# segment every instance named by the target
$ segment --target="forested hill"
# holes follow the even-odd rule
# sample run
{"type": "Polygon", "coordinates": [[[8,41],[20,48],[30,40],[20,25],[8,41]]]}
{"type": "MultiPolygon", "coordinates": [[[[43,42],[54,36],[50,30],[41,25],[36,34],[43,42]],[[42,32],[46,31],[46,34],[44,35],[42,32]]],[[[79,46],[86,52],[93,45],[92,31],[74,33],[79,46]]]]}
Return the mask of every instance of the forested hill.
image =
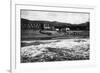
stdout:
{"type": "Polygon", "coordinates": [[[29,24],[39,24],[43,25],[44,24],[48,24],[55,27],[59,28],[62,27],[60,28],[68,27],[72,30],[89,30],[90,22],[80,23],[82,24],[76,24],[66,23],[55,21],[42,21],[38,20],[40,21],[36,20],[29,20],[21,18],[21,25],[26,24],[24,25],[29,24]]]}

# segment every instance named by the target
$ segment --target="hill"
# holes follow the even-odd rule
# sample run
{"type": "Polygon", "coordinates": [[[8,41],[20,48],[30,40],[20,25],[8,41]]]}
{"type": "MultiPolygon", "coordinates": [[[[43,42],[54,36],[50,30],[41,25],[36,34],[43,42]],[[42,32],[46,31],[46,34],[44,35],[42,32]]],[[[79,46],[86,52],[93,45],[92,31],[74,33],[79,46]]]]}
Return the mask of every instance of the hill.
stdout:
{"type": "Polygon", "coordinates": [[[45,21],[31,20],[21,18],[21,25],[22,29],[27,28],[34,28],[35,29],[36,28],[41,29],[38,27],[43,27],[45,23],[46,24],[49,24],[49,26],[52,26],[56,28],[66,28],[67,27],[71,29],[72,30],[85,30],[89,31],[90,22],[80,23],[82,24],[76,24],[66,23],[55,21],[45,21]]]}

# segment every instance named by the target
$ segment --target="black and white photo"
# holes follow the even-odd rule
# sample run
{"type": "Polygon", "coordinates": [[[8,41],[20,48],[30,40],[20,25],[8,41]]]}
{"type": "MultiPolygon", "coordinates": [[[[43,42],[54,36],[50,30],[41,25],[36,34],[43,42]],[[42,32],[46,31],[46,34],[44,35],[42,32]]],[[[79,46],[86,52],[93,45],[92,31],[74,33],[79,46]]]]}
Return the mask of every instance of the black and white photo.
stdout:
{"type": "Polygon", "coordinates": [[[20,27],[21,33],[20,38],[21,36],[20,41],[20,61],[22,63],[26,63],[43,62],[49,62],[66,61],[72,61],[89,60],[90,58],[90,25],[91,27],[90,20],[90,13],[88,12],[77,12],[65,11],[61,11],[43,10],[37,10],[21,9],[20,12],[20,27]]]}

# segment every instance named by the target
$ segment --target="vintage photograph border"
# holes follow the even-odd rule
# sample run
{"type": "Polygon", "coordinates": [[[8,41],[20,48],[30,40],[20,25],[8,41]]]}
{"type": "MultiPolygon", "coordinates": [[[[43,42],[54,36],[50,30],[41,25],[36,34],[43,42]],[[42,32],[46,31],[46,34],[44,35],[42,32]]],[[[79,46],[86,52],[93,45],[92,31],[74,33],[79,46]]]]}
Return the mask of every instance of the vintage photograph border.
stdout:
{"type": "MultiPolygon", "coordinates": [[[[10,55],[11,55],[11,69],[17,70],[16,64],[17,65],[17,63],[16,63],[17,60],[16,60],[16,53],[17,51],[16,51],[16,36],[18,35],[16,34],[16,7],[17,5],[25,5],[25,6],[57,7],[58,8],[60,7],[60,8],[75,8],[75,9],[94,9],[94,8],[82,8],[82,7],[67,7],[67,6],[65,7],[65,6],[45,6],[45,5],[31,5],[31,4],[15,4],[15,58],[14,59],[15,59],[15,64],[14,64],[14,62],[12,63],[13,57],[12,56],[14,52],[12,49],[12,42],[9,43],[11,44],[11,50],[10,51],[11,51],[11,54],[10,55]],[[14,67],[13,64],[15,65],[15,68],[13,68],[14,67]],[[13,52],[13,53],[12,53],[13,52]],[[13,66],[13,67],[12,67],[13,66]]],[[[11,9],[10,15],[11,14],[11,18],[10,19],[11,20],[11,26],[10,26],[11,29],[10,31],[11,32],[11,38],[10,39],[11,41],[14,41],[12,40],[12,35],[14,35],[14,34],[12,34],[12,30],[14,30],[12,29],[12,18],[13,16],[12,16],[12,11],[13,9],[11,9]]],[[[12,71],[13,72],[13,70],[12,71]]],[[[12,7],[11,7],[12,8],[12,7]]],[[[37,11],[37,10],[36,10],[37,11]]],[[[40,10],[41,11],[41,10],[40,10]]],[[[62,11],[61,11],[62,12],[62,11]]],[[[65,11],[66,12],[66,11],[65,11]]],[[[81,13],[81,12],[80,12],[81,13]]]]}

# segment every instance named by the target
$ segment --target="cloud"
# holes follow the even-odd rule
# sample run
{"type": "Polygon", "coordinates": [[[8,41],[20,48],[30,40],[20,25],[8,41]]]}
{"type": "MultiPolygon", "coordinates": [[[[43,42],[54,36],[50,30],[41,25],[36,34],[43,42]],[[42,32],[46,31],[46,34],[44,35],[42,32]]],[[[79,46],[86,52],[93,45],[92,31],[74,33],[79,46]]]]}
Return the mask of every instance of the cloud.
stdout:
{"type": "Polygon", "coordinates": [[[67,12],[58,12],[44,11],[39,11],[25,10],[21,10],[21,18],[23,18],[31,20],[40,20],[53,21],[66,22],[67,23],[78,24],[83,23],[89,21],[89,14],[87,13],[81,13],[67,12]]]}

